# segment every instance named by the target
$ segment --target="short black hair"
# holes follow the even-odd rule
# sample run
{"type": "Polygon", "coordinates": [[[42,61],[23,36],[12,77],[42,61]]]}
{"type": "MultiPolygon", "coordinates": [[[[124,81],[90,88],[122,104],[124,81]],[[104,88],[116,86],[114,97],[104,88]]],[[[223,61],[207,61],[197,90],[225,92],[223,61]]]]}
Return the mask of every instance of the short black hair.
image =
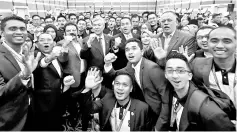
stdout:
{"type": "Polygon", "coordinates": [[[137,18],[141,19],[139,18],[141,17],[136,14],[132,14],[131,19],[139,17],[137,18]]]}
{"type": "Polygon", "coordinates": [[[5,25],[6,27],[6,22],[12,20],[17,20],[22,22],[26,24],[24,19],[21,17],[14,15],[10,16],[8,16],[2,19],[1,22],[1,31],[4,31],[5,25]]]}
{"type": "Polygon", "coordinates": [[[76,16],[76,18],[77,18],[76,14],[72,13],[70,13],[68,17],[70,19],[71,16],[76,16]]]}
{"type": "Polygon", "coordinates": [[[187,58],[182,54],[176,51],[171,51],[169,55],[168,55],[166,59],[165,66],[166,68],[166,64],[168,60],[173,59],[178,59],[183,60],[186,64],[189,70],[190,70],[190,65],[187,58]]]}
{"type": "Polygon", "coordinates": [[[46,16],[44,19],[45,22],[46,20],[47,19],[52,19],[54,21],[50,16],[46,16]]]}
{"type": "Polygon", "coordinates": [[[32,20],[34,17],[39,17],[40,19],[42,18],[38,15],[36,14],[32,16],[32,20]]]}
{"type": "Polygon", "coordinates": [[[66,27],[72,25],[76,27],[78,33],[78,27],[75,23],[69,22],[67,22],[64,26],[64,34],[66,31],[66,27]]]}
{"type": "Polygon", "coordinates": [[[146,11],[142,13],[142,17],[144,14],[147,14],[148,16],[149,12],[147,11],[146,11]]]}
{"type": "Polygon", "coordinates": [[[134,86],[134,82],[135,82],[133,77],[130,73],[125,70],[120,70],[116,72],[114,79],[115,81],[116,77],[117,77],[121,75],[125,75],[129,77],[131,81],[132,86],[134,86]]]}
{"type": "Polygon", "coordinates": [[[60,15],[57,17],[57,21],[59,18],[64,18],[66,21],[66,17],[62,15],[60,15]]]}
{"type": "Polygon", "coordinates": [[[148,13],[147,18],[151,15],[154,14],[157,18],[157,14],[154,12],[149,12],[149,15],[148,13]]]}
{"type": "MultiPolygon", "coordinates": [[[[236,39],[236,30],[232,27],[227,26],[225,25],[226,26],[221,26],[213,29],[209,32],[208,37],[209,38],[211,33],[216,30],[218,29],[222,29],[222,28],[226,29],[230,29],[234,34],[234,38],[236,39]]],[[[226,31],[226,30],[225,29],[225,31],[226,31]]]]}
{"type": "Polygon", "coordinates": [[[140,40],[135,38],[130,38],[132,39],[128,39],[125,43],[125,45],[126,45],[131,42],[136,42],[142,51],[143,47],[143,45],[141,41],[140,40]]]}

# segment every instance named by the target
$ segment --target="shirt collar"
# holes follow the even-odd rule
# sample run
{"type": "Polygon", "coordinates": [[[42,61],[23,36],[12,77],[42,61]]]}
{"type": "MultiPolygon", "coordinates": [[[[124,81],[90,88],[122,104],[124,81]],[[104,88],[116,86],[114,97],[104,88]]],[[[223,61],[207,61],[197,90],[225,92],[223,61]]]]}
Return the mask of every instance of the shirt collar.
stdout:
{"type": "Polygon", "coordinates": [[[104,34],[102,32],[101,36],[96,35],[98,40],[99,40],[100,37],[103,41],[104,37],[104,34]]]}
{"type": "Polygon", "coordinates": [[[236,67],[236,59],[232,67],[229,71],[227,71],[224,69],[222,69],[216,64],[214,60],[213,59],[213,64],[215,68],[216,73],[217,71],[221,71],[224,70],[226,72],[228,72],[235,73],[236,67]]]}
{"type": "Polygon", "coordinates": [[[125,38],[129,36],[129,37],[133,37],[131,31],[129,34],[125,34],[123,33],[125,37],[125,38]]]}
{"type": "Polygon", "coordinates": [[[136,69],[137,71],[140,67],[141,65],[142,57],[136,66],[135,67],[132,63],[132,68],[136,69]]]}
{"type": "MultiPolygon", "coordinates": [[[[176,30],[175,30],[170,34],[168,36],[170,39],[174,34],[176,30]]],[[[166,38],[165,34],[163,32],[163,37],[166,38]]]]}
{"type": "Polygon", "coordinates": [[[16,55],[17,57],[22,58],[21,54],[22,52],[22,47],[19,55],[19,53],[18,53],[7,44],[5,43],[7,42],[3,41],[2,44],[4,47],[8,49],[11,53],[12,54],[16,55]]]}

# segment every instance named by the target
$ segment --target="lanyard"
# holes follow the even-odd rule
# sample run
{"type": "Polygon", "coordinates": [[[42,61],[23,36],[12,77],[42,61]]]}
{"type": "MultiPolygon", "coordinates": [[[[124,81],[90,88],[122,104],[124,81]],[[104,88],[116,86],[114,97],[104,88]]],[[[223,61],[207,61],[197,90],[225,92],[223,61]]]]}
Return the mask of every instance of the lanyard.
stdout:
{"type": "Polygon", "coordinates": [[[120,131],[122,124],[127,113],[129,108],[130,108],[131,104],[131,100],[130,99],[128,106],[126,108],[122,118],[119,124],[119,127],[117,124],[117,116],[116,111],[117,103],[116,103],[114,108],[115,116],[115,130],[116,132],[120,131]]]}

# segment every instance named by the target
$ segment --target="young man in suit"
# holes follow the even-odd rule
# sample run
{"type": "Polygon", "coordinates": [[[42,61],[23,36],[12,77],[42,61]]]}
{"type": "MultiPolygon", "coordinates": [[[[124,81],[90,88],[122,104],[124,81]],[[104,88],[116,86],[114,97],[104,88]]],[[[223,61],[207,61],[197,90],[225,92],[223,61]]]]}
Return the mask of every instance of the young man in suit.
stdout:
{"type": "MultiPolygon", "coordinates": [[[[35,83],[35,87],[33,92],[34,98],[34,112],[35,116],[34,121],[34,130],[62,130],[61,124],[63,107],[62,105],[63,98],[62,100],[62,95],[64,92],[63,78],[66,76],[63,71],[62,64],[58,59],[60,56],[62,57],[66,55],[63,55],[68,53],[68,49],[64,49],[60,47],[55,47],[56,44],[55,44],[51,35],[46,33],[41,33],[38,37],[37,47],[42,54],[41,61],[40,59],[39,65],[33,73],[35,80],[34,85],[35,83]]],[[[68,85],[67,89],[70,87],[68,85]]],[[[66,63],[68,62],[63,62],[66,63]]]]}
{"type": "MultiPolygon", "coordinates": [[[[146,102],[152,110],[151,112],[152,116],[152,127],[154,127],[156,122],[158,118],[162,120],[167,115],[164,115],[167,107],[168,106],[167,102],[163,98],[163,93],[165,89],[166,85],[166,79],[165,79],[163,70],[155,63],[142,57],[143,51],[143,46],[140,40],[132,38],[133,39],[130,39],[126,42],[125,51],[126,56],[129,62],[128,62],[126,67],[122,69],[128,72],[132,75],[134,80],[136,80],[136,87],[134,87],[134,92],[131,94],[134,94],[136,98],[146,102]]],[[[106,74],[109,76],[113,78],[117,71],[114,70],[112,64],[117,58],[112,52],[105,57],[105,66],[104,66],[106,74]]]]}
{"type": "Polygon", "coordinates": [[[120,33],[120,30],[116,29],[115,25],[116,27],[116,21],[114,17],[110,17],[109,20],[108,24],[108,28],[105,28],[103,32],[104,33],[110,35],[111,37],[120,33]]]}
{"type": "Polygon", "coordinates": [[[100,67],[98,68],[103,69],[104,61],[104,56],[109,53],[110,45],[110,41],[111,37],[105,34],[103,34],[103,31],[105,27],[105,23],[104,19],[99,16],[92,20],[94,33],[89,35],[89,36],[84,39],[83,40],[82,51],[81,49],[80,56],[81,58],[86,60],[88,65],[88,67],[95,66],[100,67]]]}
{"type": "MultiPolygon", "coordinates": [[[[119,71],[115,76],[115,78],[113,82],[113,92],[108,92],[101,100],[95,101],[90,105],[92,109],[92,113],[99,113],[100,126],[100,130],[103,131],[147,131],[151,130],[150,122],[149,109],[148,105],[145,103],[139,100],[132,98],[130,94],[132,92],[133,88],[133,79],[129,73],[125,71],[119,71]]],[[[88,89],[88,91],[101,82],[97,77],[98,76],[98,72],[94,70],[88,73],[89,75],[87,79],[86,80],[86,89],[88,89]]]]}
{"type": "Polygon", "coordinates": [[[131,32],[132,28],[131,18],[125,17],[121,19],[121,33],[118,34],[114,36],[111,40],[111,45],[112,47],[111,52],[116,53],[114,54],[118,57],[117,59],[113,64],[114,69],[117,70],[125,67],[128,61],[125,55],[125,43],[128,39],[135,38],[141,40],[140,36],[131,32]]]}
{"type": "Polygon", "coordinates": [[[1,102],[0,109],[0,131],[15,131],[28,130],[30,129],[26,122],[28,117],[30,125],[32,120],[30,115],[28,113],[31,107],[32,100],[30,94],[31,93],[33,84],[32,83],[32,73],[37,66],[40,58],[40,52],[35,58],[34,53],[34,45],[32,49],[27,46],[23,45],[27,36],[27,33],[25,21],[21,17],[15,16],[5,17],[1,22],[1,29],[4,40],[0,47],[0,97],[1,102]]]}
{"type": "Polygon", "coordinates": [[[219,90],[223,92],[228,95],[235,105],[236,108],[236,102],[236,69],[236,32],[234,29],[227,27],[219,27],[215,29],[214,29],[209,33],[208,38],[208,46],[209,52],[214,56],[211,58],[197,58],[192,61],[192,69],[195,81],[203,83],[207,86],[213,89],[219,90]]]}
{"type": "Polygon", "coordinates": [[[167,11],[162,14],[160,19],[161,25],[162,30],[163,28],[163,33],[158,34],[156,38],[158,39],[159,43],[161,43],[161,46],[151,48],[144,53],[144,57],[149,59],[150,60],[156,60],[156,63],[162,67],[163,69],[164,67],[166,55],[167,57],[169,54],[172,50],[176,50],[178,51],[180,46],[183,45],[185,48],[187,45],[189,53],[188,54],[189,56],[193,54],[196,50],[197,48],[196,44],[195,39],[192,35],[182,32],[177,29],[178,23],[178,17],[175,13],[171,11],[167,11]]]}
{"type": "Polygon", "coordinates": [[[169,82],[167,85],[167,90],[169,94],[168,99],[169,97],[169,109],[167,110],[169,114],[169,130],[172,131],[235,131],[235,125],[231,121],[227,114],[206,94],[201,91],[200,88],[195,85],[191,80],[193,76],[190,70],[189,65],[187,58],[183,55],[174,51],[167,57],[165,69],[165,76],[169,82]],[[200,108],[194,106],[199,105],[198,100],[203,100],[200,105],[200,108]]]}

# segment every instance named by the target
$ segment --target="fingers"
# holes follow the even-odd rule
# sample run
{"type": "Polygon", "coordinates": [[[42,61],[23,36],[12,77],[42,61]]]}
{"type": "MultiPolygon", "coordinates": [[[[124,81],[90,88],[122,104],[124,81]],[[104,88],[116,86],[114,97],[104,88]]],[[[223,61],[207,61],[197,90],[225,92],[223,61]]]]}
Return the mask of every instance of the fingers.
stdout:
{"type": "Polygon", "coordinates": [[[192,61],[195,56],[194,52],[193,54],[191,54],[188,60],[190,63],[191,59],[192,61]]]}
{"type": "Polygon", "coordinates": [[[185,53],[188,54],[188,46],[186,46],[184,50],[185,53]]]}
{"type": "Polygon", "coordinates": [[[38,52],[36,58],[35,59],[38,63],[39,61],[41,56],[41,52],[38,52]]]}

